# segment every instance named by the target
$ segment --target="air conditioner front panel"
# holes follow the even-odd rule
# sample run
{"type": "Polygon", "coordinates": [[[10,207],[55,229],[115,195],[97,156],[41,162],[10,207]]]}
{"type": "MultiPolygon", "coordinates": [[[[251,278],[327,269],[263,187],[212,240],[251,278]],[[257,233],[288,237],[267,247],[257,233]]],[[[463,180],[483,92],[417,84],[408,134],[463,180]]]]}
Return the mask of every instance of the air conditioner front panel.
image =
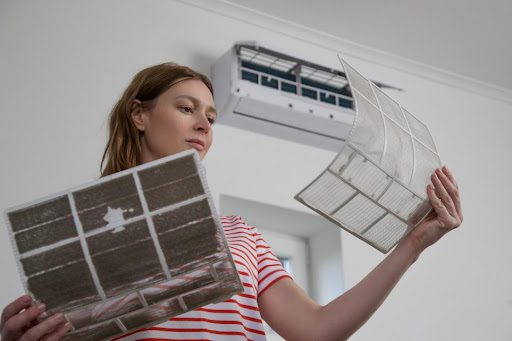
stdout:
{"type": "Polygon", "coordinates": [[[248,97],[241,97],[231,113],[222,116],[220,122],[267,135],[310,145],[334,151],[338,151],[342,146],[346,136],[350,133],[351,126],[331,119],[323,119],[289,109],[273,105],[260,100],[248,97]]]}
{"type": "MultiPolygon", "coordinates": [[[[256,115],[234,111],[228,115],[221,116],[219,123],[254,132],[260,134],[287,140],[298,143],[314,146],[321,149],[330,150],[336,152],[340,150],[344,144],[344,138],[329,137],[314,132],[298,129],[297,127],[284,124],[279,124],[275,122],[270,122],[256,115]]],[[[245,101],[251,101],[251,99],[245,99],[245,101]]],[[[348,131],[346,135],[348,136],[348,131]]]]}
{"type": "Polygon", "coordinates": [[[352,125],[348,125],[332,119],[322,118],[316,116],[312,114],[308,114],[297,111],[292,108],[277,106],[258,99],[247,97],[241,97],[238,103],[233,110],[234,114],[249,116],[260,120],[279,125],[292,127],[296,130],[319,135],[331,138],[342,140],[346,137],[352,125]]]}

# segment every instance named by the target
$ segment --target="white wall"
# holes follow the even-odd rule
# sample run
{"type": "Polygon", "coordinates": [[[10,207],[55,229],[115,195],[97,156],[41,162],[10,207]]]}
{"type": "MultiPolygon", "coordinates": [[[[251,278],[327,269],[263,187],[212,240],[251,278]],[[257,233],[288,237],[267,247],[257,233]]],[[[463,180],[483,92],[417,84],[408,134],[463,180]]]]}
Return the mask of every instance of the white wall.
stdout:
{"type": "MultiPolygon", "coordinates": [[[[0,153],[2,157],[0,205],[1,209],[81,183],[98,175],[99,162],[105,140],[105,121],[108,112],[136,70],[155,63],[172,60],[208,73],[211,63],[239,39],[253,39],[270,42],[284,50],[326,65],[338,68],[335,52],[344,48],[343,42],[333,39],[330,45],[323,44],[307,35],[299,35],[297,27],[276,22],[237,10],[230,14],[244,16],[241,20],[177,1],[165,0],[144,1],[140,0],[80,1],[53,0],[43,1],[4,1],[0,2],[0,153]]],[[[357,58],[353,46],[345,46],[352,51],[350,61],[370,78],[386,80],[407,90],[398,98],[406,107],[426,122],[432,131],[442,158],[454,171],[461,185],[465,217],[463,226],[426,252],[406,275],[380,310],[352,339],[357,340],[512,340],[512,249],[510,245],[512,238],[508,214],[512,186],[510,149],[511,105],[437,82],[435,74],[428,78],[418,76],[408,67],[385,67],[390,58],[380,59],[379,54],[365,53],[365,60],[357,58]]],[[[305,211],[292,197],[333,158],[331,153],[219,125],[215,129],[215,143],[206,161],[211,186],[214,192],[305,211]]],[[[381,254],[347,234],[343,234],[343,265],[346,289],[353,285],[383,258],[381,254]]],[[[0,256],[3,275],[0,302],[2,306],[22,292],[6,231],[2,228],[0,234],[0,256]]],[[[228,6],[223,3],[214,3],[213,7],[222,13],[228,6]]]]}
{"type": "Polygon", "coordinates": [[[310,254],[310,258],[311,264],[310,268],[312,281],[311,290],[312,297],[317,303],[325,305],[334,299],[339,296],[340,291],[346,291],[343,284],[342,263],[342,249],[341,238],[338,237],[338,231],[334,229],[319,233],[309,238],[310,254]]]}

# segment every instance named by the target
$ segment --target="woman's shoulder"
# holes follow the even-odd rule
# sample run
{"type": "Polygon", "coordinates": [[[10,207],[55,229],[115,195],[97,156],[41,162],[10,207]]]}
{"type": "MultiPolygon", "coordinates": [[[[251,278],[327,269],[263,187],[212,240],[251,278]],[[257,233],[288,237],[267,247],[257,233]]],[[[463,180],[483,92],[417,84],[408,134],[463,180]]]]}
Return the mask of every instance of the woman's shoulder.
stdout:
{"type": "Polygon", "coordinates": [[[236,215],[228,215],[226,216],[222,215],[221,214],[220,219],[223,224],[227,223],[228,224],[239,224],[248,225],[245,220],[245,219],[240,216],[236,215]]]}
{"type": "Polygon", "coordinates": [[[257,229],[253,226],[248,224],[245,220],[245,219],[240,216],[235,215],[231,215],[229,216],[220,216],[220,220],[225,229],[228,228],[239,228],[247,230],[254,230],[257,229]]]}

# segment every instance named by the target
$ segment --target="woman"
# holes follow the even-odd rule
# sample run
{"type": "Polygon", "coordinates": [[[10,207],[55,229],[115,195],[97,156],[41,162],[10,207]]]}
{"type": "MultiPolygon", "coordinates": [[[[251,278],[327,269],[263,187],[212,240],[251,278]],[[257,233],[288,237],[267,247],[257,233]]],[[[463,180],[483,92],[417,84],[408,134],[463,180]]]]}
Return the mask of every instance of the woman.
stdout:
{"type": "MultiPolygon", "coordinates": [[[[434,210],[421,224],[409,233],[379,265],[354,287],[325,306],[316,305],[294,282],[281,266],[257,231],[238,217],[225,217],[221,219],[241,279],[244,284],[244,292],[222,303],[207,306],[179,316],[152,328],[136,332],[120,339],[168,338],[205,339],[247,338],[252,339],[264,339],[262,318],[284,338],[290,340],[338,340],[347,338],[366,322],[381,304],[405,272],[426,248],[439,240],[443,235],[461,224],[462,214],[458,188],[453,176],[447,167],[435,171],[431,178],[433,185],[427,186],[427,193],[434,210]]],[[[102,162],[102,176],[107,175],[194,147],[203,159],[212,144],[212,126],[217,116],[215,109],[211,83],[206,77],[186,67],[170,63],[165,63],[145,69],[138,73],[115,106],[110,116],[109,138],[102,162]]],[[[32,306],[30,296],[22,296],[4,308],[1,323],[2,340],[59,340],[69,328],[62,315],[55,315],[37,324],[36,319],[44,313],[44,305],[32,306]]]]}

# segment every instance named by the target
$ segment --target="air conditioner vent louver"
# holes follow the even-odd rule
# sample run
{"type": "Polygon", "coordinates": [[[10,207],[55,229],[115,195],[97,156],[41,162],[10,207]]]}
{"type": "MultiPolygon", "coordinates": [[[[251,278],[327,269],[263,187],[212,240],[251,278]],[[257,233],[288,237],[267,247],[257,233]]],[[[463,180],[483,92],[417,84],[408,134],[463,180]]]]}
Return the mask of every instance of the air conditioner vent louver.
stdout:
{"type": "Polygon", "coordinates": [[[281,54],[277,55],[268,50],[262,53],[261,49],[244,46],[240,46],[238,52],[241,62],[241,79],[257,84],[285,92],[294,94],[312,99],[320,102],[351,109],[353,108],[353,101],[348,86],[346,78],[342,76],[340,72],[322,70],[317,67],[303,65],[300,60],[290,57],[285,56],[281,54]]]}

